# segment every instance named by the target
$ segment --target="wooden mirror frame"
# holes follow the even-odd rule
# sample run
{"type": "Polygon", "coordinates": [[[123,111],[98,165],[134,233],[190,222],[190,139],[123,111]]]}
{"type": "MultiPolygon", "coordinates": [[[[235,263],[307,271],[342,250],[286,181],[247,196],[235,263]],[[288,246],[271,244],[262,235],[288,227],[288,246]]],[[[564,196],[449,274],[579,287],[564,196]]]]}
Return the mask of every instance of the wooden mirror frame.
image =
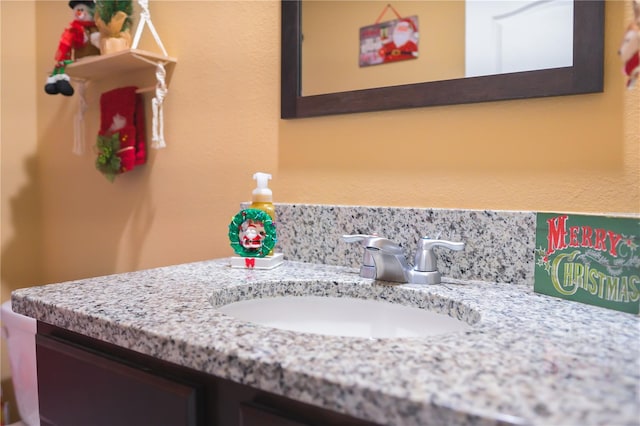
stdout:
{"type": "Polygon", "coordinates": [[[301,0],[281,0],[281,118],[286,119],[361,112],[502,100],[603,92],[604,44],[604,0],[574,1],[573,66],[568,67],[447,80],[358,90],[301,97],[301,0]]]}

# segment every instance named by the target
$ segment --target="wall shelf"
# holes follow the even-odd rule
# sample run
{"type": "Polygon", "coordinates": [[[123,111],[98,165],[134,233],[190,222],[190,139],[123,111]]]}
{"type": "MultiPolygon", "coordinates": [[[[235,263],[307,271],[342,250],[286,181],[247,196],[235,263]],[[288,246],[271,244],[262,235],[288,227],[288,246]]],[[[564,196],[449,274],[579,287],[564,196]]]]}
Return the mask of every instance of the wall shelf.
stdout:
{"type": "Polygon", "coordinates": [[[156,149],[165,147],[163,117],[163,104],[176,62],[176,58],[169,57],[151,20],[148,4],[149,0],[137,0],[140,9],[139,20],[131,45],[132,48],[107,54],[83,57],[65,67],[65,72],[71,79],[80,81],[79,99],[79,110],[76,117],[73,152],[80,155],[84,152],[83,127],[83,117],[88,105],[84,96],[86,82],[92,80],[107,79],[111,77],[127,76],[139,86],[144,80],[143,87],[137,89],[136,93],[154,92],[154,96],[151,101],[152,107],[152,139],[151,147],[156,149]],[[157,45],[161,50],[163,54],[159,54],[139,49],[138,45],[145,27],[149,28],[157,45]],[[153,84],[144,87],[150,80],[154,75],[153,84]]]}
{"type": "Polygon", "coordinates": [[[172,74],[173,68],[178,59],[138,49],[128,49],[122,51],[101,55],[90,56],[82,58],[71,64],[66,67],[66,71],[69,76],[73,78],[87,80],[104,78],[116,74],[123,74],[146,70],[148,69],[152,76],[155,72],[155,64],[159,62],[163,64],[166,70],[166,83],[168,84],[172,74]]]}

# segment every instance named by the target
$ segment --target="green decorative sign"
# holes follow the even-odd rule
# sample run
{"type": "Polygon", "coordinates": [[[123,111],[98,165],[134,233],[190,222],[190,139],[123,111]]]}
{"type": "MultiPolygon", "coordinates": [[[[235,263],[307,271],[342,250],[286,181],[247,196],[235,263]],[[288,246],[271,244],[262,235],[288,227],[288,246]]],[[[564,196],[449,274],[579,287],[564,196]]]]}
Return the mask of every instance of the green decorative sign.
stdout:
{"type": "Polygon", "coordinates": [[[640,218],[623,218],[554,213],[538,213],[536,230],[535,275],[534,291],[539,293],[625,312],[638,314],[640,309],[640,218]]]}

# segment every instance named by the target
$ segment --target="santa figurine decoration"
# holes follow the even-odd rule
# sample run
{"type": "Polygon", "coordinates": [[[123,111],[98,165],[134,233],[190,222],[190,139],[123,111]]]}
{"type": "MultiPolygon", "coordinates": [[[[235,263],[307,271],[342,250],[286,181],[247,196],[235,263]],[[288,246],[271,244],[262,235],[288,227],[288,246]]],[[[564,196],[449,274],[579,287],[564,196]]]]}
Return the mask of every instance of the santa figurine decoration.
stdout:
{"type": "Polygon", "coordinates": [[[627,79],[626,87],[631,90],[640,76],[640,0],[632,0],[632,6],[634,13],[634,19],[629,25],[625,34],[620,48],[618,52],[624,65],[623,72],[627,79]]]}
{"type": "Polygon", "coordinates": [[[68,5],[73,11],[74,20],[70,24],[64,31],[60,39],[59,45],[55,55],[55,64],[53,72],[47,79],[45,87],[45,92],[50,95],[61,94],[65,96],[70,96],[74,94],[74,90],[70,83],[70,79],[66,72],[66,66],[75,60],[85,56],[101,54],[98,48],[100,35],[94,21],[93,16],[95,6],[94,1],[69,1],[68,5]]]}

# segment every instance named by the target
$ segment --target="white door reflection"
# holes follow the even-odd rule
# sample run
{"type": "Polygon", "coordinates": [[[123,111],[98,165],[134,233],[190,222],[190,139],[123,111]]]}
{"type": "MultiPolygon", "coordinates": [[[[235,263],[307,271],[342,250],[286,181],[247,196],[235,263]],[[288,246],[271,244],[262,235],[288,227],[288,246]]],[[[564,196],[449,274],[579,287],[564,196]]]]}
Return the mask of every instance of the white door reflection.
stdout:
{"type": "Polygon", "coordinates": [[[465,77],[573,66],[573,0],[466,0],[465,36],[466,50],[465,65],[465,77]]]}

